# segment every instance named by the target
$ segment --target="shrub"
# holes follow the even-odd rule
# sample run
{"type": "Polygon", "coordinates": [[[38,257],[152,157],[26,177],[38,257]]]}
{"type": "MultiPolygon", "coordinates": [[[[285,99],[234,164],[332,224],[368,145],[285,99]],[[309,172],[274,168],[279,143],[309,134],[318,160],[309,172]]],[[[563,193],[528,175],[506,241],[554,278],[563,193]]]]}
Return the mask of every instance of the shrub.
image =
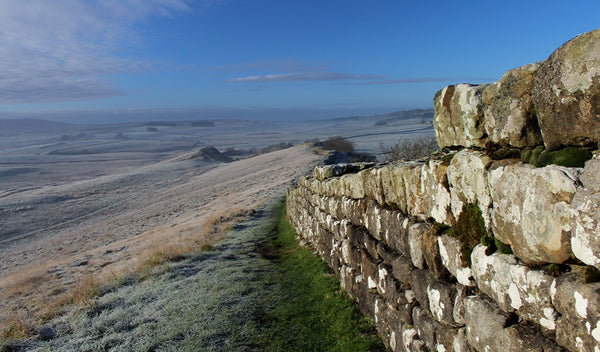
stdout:
{"type": "Polygon", "coordinates": [[[335,136],[328,139],[322,142],[322,147],[327,150],[335,150],[346,153],[354,153],[354,144],[350,141],[343,137],[339,136],[335,136]]]}
{"type": "Polygon", "coordinates": [[[439,149],[436,139],[433,137],[419,137],[421,138],[400,140],[394,144],[396,145],[390,147],[382,146],[381,149],[387,156],[391,160],[418,159],[424,157],[428,157],[439,149]]]}

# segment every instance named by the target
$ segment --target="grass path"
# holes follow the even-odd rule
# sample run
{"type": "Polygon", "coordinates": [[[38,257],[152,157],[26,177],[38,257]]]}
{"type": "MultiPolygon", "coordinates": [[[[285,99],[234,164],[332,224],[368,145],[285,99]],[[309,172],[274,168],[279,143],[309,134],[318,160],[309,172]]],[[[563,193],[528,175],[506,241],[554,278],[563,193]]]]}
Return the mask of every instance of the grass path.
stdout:
{"type": "Polygon", "coordinates": [[[384,350],[371,324],[361,317],[353,303],[341,290],[336,277],[328,274],[325,264],[303,248],[298,248],[291,229],[277,209],[264,208],[249,219],[237,225],[229,236],[210,251],[200,252],[178,262],[167,263],[154,268],[144,281],[127,283],[117,289],[98,298],[94,305],[57,320],[48,326],[48,332],[57,336],[47,341],[31,340],[21,345],[23,350],[42,351],[375,351],[384,350]]]}

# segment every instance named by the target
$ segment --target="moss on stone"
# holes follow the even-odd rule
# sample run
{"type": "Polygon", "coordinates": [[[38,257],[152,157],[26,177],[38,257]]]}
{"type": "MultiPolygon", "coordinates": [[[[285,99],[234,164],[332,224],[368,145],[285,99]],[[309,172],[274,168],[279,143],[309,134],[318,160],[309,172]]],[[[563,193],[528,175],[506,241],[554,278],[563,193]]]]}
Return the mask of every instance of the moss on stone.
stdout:
{"type": "Polygon", "coordinates": [[[457,153],[453,152],[455,153],[448,153],[442,156],[441,159],[444,165],[449,165],[451,161],[455,155],[457,153]]]}
{"type": "Polygon", "coordinates": [[[585,148],[568,147],[563,149],[555,151],[545,151],[541,153],[535,162],[532,161],[532,164],[537,167],[540,167],[552,164],[567,167],[584,167],[586,161],[590,160],[592,158],[592,154],[590,150],[585,148]]]}
{"type": "Polygon", "coordinates": [[[486,234],[485,234],[481,237],[480,242],[481,244],[486,247],[490,246],[492,243],[492,238],[491,238],[486,234]]]}
{"type": "Polygon", "coordinates": [[[506,147],[502,147],[490,153],[489,156],[494,160],[498,160],[514,158],[518,158],[520,157],[520,153],[518,149],[506,147]]]}
{"type": "Polygon", "coordinates": [[[471,253],[474,247],[481,242],[482,237],[487,236],[487,233],[483,217],[478,205],[473,203],[469,203],[464,205],[461,213],[454,227],[447,232],[448,236],[456,237],[462,241],[461,253],[463,266],[471,266],[471,253]]]}
{"type": "Polygon", "coordinates": [[[594,267],[587,267],[585,271],[584,272],[584,279],[585,283],[590,283],[599,282],[600,280],[600,270],[594,267]]]}
{"type": "Polygon", "coordinates": [[[544,265],[539,268],[542,270],[553,277],[557,277],[566,272],[570,271],[570,267],[568,265],[562,264],[551,263],[551,264],[544,265]]]}
{"type": "Polygon", "coordinates": [[[503,254],[513,254],[513,252],[511,246],[502,242],[495,238],[494,241],[494,243],[499,252],[503,254]]]}
{"type": "Polygon", "coordinates": [[[540,146],[542,145],[536,147],[531,151],[531,155],[528,162],[534,165],[536,164],[539,157],[544,150],[544,146],[540,146]]]}
{"type": "Polygon", "coordinates": [[[522,149],[520,157],[522,161],[526,163],[529,163],[530,161],[533,149],[531,148],[527,148],[523,150],[522,149]]]}
{"type": "Polygon", "coordinates": [[[533,149],[529,148],[521,151],[521,157],[522,161],[529,163],[537,167],[543,167],[551,164],[568,167],[584,167],[586,161],[590,160],[592,157],[591,151],[587,148],[569,147],[554,151],[544,150],[544,146],[538,146],[533,149]]]}

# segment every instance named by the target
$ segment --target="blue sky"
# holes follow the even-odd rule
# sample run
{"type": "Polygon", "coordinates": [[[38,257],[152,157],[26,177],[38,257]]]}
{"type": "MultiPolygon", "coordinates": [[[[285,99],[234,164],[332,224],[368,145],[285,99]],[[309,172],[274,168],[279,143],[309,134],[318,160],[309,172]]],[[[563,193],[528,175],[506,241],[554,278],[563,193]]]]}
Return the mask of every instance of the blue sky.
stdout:
{"type": "Polygon", "coordinates": [[[44,117],[86,122],[96,119],[123,120],[148,116],[211,118],[297,119],[380,113],[417,108],[431,108],[434,93],[448,84],[490,82],[499,78],[506,70],[547,58],[558,46],[577,35],[600,27],[600,1],[452,1],[222,0],[0,0],[0,117],[44,117]]]}

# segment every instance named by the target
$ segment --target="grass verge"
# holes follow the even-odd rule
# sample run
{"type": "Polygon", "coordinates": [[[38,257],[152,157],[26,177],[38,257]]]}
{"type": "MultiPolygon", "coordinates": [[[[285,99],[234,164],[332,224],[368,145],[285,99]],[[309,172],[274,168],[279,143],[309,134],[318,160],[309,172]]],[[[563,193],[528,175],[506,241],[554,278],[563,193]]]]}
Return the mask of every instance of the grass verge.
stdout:
{"type": "Polygon", "coordinates": [[[294,230],[286,219],[285,206],[282,206],[277,215],[277,225],[269,243],[265,246],[275,263],[277,279],[282,289],[281,296],[273,310],[266,315],[265,320],[267,327],[264,339],[261,343],[267,351],[381,351],[385,350],[372,322],[360,313],[354,301],[341,289],[338,276],[333,274],[324,261],[314,255],[309,249],[299,246],[294,230]]]}

